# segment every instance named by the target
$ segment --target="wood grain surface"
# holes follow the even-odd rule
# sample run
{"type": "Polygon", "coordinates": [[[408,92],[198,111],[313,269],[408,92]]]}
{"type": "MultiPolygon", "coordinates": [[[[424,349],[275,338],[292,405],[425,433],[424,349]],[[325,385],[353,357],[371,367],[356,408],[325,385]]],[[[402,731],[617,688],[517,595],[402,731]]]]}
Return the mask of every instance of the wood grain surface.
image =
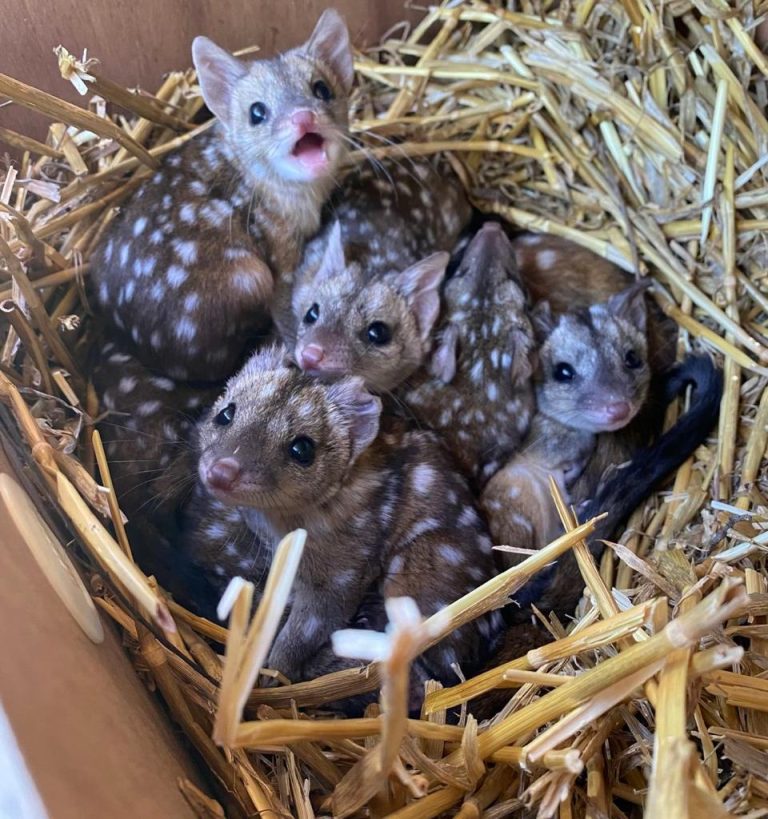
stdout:
{"type": "MultiPolygon", "coordinates": [[[[404,9],[404,0],[223,0],[99,0],[93,3],[81,0],[0,0],[0,72],[82,105],[86,101],[60,76],[52,49],[60,43],[78,57],[86,47],[89,55],[99,59],[101,74],[127,86],[155,91],[164,72],[191,65],[190,44],[195,35],[204,34],[231,50],[258,44],[266,55],[302,42],[310,33],[319,14],[331,4],[345,16],[355,45],[374,42],[392,25],[405,17],[418,19],[418,11],[404,9]]],[[[48,124],[46,118],[13,106],[0,107],[0,125],[44,140],[48,124]]]]}

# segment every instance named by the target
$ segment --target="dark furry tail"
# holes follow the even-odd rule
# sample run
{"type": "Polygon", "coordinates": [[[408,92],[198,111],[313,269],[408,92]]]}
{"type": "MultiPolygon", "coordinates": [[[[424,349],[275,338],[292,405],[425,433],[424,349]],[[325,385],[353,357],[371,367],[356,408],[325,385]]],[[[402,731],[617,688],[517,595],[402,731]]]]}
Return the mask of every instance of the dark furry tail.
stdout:
{"type": "MultiPolygon", "coordinates": [[[[689,386],[693,388],[690,407],[671,428],[650,445],[638,451],[626,465],[613,470],[599,486],[594,495],[580,510],[580,520],[587,520],[603,512],[608,513],[598,524],[590,541],[590,549],[597,558],[603,551],[603,540],[610,540],[635,509],[656,489],[667,476],[687,459],[703,441],[717,420],[722,392],[722,373],[707,355],[691,355],[669,372],[664,383],[666,404],[689,386]]],[[[519,605],[527,606],[532,603],[545,612],[553,610],[559,613],[573,612],[583,587],[579,580],[575,559],[569,551],[551,570],[543,571],[514,597],[519,605]]],[[[513,618],[518,619],[522,611],[513,618]]]]}

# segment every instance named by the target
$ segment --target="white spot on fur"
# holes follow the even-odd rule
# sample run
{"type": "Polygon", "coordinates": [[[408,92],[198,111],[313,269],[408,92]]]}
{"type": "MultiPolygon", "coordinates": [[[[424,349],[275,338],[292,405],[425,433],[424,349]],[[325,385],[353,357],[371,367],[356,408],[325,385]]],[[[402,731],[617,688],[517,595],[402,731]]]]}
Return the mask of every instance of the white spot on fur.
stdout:
{"type": "Polygon", "coordinates": [[[525,532],[529,533],[533,533],[533,527],[531,523],[527,518],[522,515],[518,513],[512,513],[511,518],[512,522],[521,527],[525,532]]]}
{"type": "Polygon", "coordinates": [[[202,206],[200,210],[200,215],[214,227],[221,227],[227,219],[229,219],[232,213],[232,209],[230,205],[222,200],[218,199],[214,199],[202,206]]]}
{"type": "Polygon", "coordinates": [[[258,281],[253,274],[245,271],[238,271],[232,275],[232,284],[240,290],[247,293],[251,293],[258,289],[259,285],[258,281]]]}
{"type": "Polygon", "coordinates": [[[175,328],[175,334],[178,339],[189,341],[195,338],[197,331],[197,325],[187,317],[182,317],[177,322],[175,328]]]}
{"type": "Polygon", "coordinates": [[[115,353],[108,358],[111,363],[125,363],[131,360],[131,356],[121,353],[115,353]]]}
{"type": "Polygon", "coordinates": [[[147,276],[151,273],[155,263],[154,257],[137,258],[133,264],[133,270],[135,275],[140,278],[147,276]]]}
{"type": "Polygon", "coordinates": [[[167,164],[172,167],[178,167],[181,165],[182,159],[180,155],[176,153],[167,158],[167,164]]]}
{"type": "Polygon", "coordinates": [[[153,331],[150,337],[150,345],[155,349],[159,350],[162,346],[162,336],[160,332],[156,330],[157,331],[153,331]]]}
{"type": "Polygon", "coordinates": [[[341,572],[337,572],[334,576],[336,583],[341,586],[347,586],[354,582],[357,577],[357,573],[353,570],[349,570],[341,572]]]}
{"type": "Polygon", "coordinates": [[[163,435],[165,439],[169,442],[175,442],[178,437],[175,429],[171,423],[165,422],[163,425],[163,435]]]}
{"type": "Polygon", "coordinates": [[[458,524],[461,526],[468,526],[476,524],[478,520],[478,516],[474,508],[467,506],[463,511],[458,520],[458,524]]]}
{"type": "Polygon", "coordinates": [[[161,407],[161,401],[149,401],[139,404],[136,410],[137,414],[145,417],[155,414],[161,407]]]}
{"type": "Polygon", "coordinates": [[[150,234],[149,241],[152,245],[157,245],[161,243],[163,239],[163,233],[160,229],[156,229],[150,234]]]}
{"type": "Polygon", "coordinates": [[[511,368],[512,359],[512,355],[508,352],[503,352],[501,358],[501,365],[504,370],[511,368]]]}
{"type": "Polygon", "coordinates": [[[253,255],[251,251],[242,247],[231,247],[224,250],[224,257],[228,260],[237,260],[245,258],[249,258],[253,255]]]}
{"type": "Polygon", "coordinates": [[[118,390],[122,393],[126,394],[131,392],[135,388],[137,383],[137,378],[130,376],[121,378],[118,385],[118,390]]]}
{"type": "Polygon", "coordinates": [[[189,185],[189,190],[194,194],[198,196],[203,196],[207,191],[205,184],[199,180],[192,180],[189,185]]]}
{"type": "Polygon", "coordinates": [[[429,466],[425,464],[419,464],[413,470],[411,474],[412,483],[417,492],[424,495],[428,494],[434,482],[435,476],[435,471],[429,466]]]}
{"type": "Polygon", "coordinates": [[[497,399],[498,395],[498,388],[494,382],[489,382],[486,388],[486,394],[488,399],[493,402],[497,399]]]}
{"type": "Polygon", "coordinates": [[[444,544],[438,547],[438,551],[443,560],[448,563],[455,566],[460,565],[464,562],[464,555],[460,549],[450,544],[444,544]]]}
{"type": "Polygon", "coordinates": [[[170,286],[174,287],[178,287],[188,278],[188,271],[177,265],[171,265],[167,272],[166,278],[170,286]]]}
{"type": "Polygon", "coordinates": [[[209,524],[205,528],[206,535],[212,539],[219,540],[226,537],[228,533],[228,528],[219,522],[214,522],[209,524]]]}
{"type": "Polygon", "coordinates": [[[198,252],[197,242],[193,241],[174,240],[173,246],[176,253],[181,262],[188,265],[193,263],[197,260],[198,252]]]}
{"type": "Polygon", "coordinates": [[[162,207],[166,210],[170,209],[172,205],[172,198],[170,194],[165,194],[162,199],[162,207]]]}
{"type": "Polygon", "coordinates": [[[491,350],[490,357],[493,368],[498,368],[500,360],[500,355],[498,349],[494,348],[495,349],[491,350]]]}
{"type": "Polygon", "coordinates": [[[107,262],[111,261],[112,255],[113,255],[114,243],[112,239],[110,239],[105,247],[104,253],[104,257],[107,262]]]}
{"type": "Polygon", "coordinates": [[[194,223],[196,216],[196,207],[191,203],[184,203],[179,210],[179,217],[182,222],[189,224],[194,223]]]}
{"type": "Polygon", "coordinates": [[[471,380],[477,383],[483,380],[483,372],[484,368],[482,359],[478,359],[476,363],[473,366],[470,372],[470,376],[471,380]]]}
{"type": "Polygon", "coordinates": [[[173,391],[174,387],[174,383],[171,379],[160,376],[155,376],[150,378],[150,382],[159,389],[166,391],[173,391]]]}
{"type": "Polygon", "coordinates": [[[191,312],[195,310],[199,303],[200,299],[198,293],[190,293],[185,297],[184,302],[184,307],[187,312],[191,312]]]}
{"type": "Polygon", "coordinates": [[[309,615],[304,622],[304,628],[308,634],[313,634],[318,631],[321,625],[321,620],[317,616],[313,615],[309,615]]]}
{"type": "Polygon", "coordinates": [[[416,523],[408,533],[406,540],[409,541],[414,540],[421,535],[435,529],[439,528],[440,522],[434,518],[426,518],[416,523]]]}
{"type": "Polygon", "coordinates": [[[124,243],[121,247],[119,253],[119,260],[121,265],[124,266],[127,264],[130,252],[130,246],[128,243],[124,243]]]}
{"type": "Polygon", "coordinates": [[[109,296],[108,288],[106,282],[102,282],[99,287],[99,298],[102,303],[107,303],[109,296]]]}
{"type": "Polygon", "coordinates": [[[133,226],[132,232],[134,237],[137,237],[141,235],[146,227],[148,221],[146,217],[143,216],[138,218],[135,222],[133,226]]]}
{"type": "Polygon", "coordinates": [[[554,250],[548,249],[540,250],[536,255],[536,261],[538,266],[543,269],[548,269],[552,267],[557,263],[558,255],[554,250]]]}

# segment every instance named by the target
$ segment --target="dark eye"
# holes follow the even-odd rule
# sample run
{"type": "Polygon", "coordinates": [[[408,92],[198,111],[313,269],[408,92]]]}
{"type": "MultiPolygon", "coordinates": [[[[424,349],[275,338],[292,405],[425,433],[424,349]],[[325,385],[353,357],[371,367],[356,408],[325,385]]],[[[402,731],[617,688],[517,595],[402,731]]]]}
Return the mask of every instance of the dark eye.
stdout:
{"type": "Polygon", "coordinates": [[[235,415],[236,407],[234,403],[230,403],[214,417],[214,423],[220,426],[226,426],[230,424],[235,415]]]}
{"type": "Polygon", "coordinates": [[[632,369],[636,369],[641,367],[643,363],[641,358],[637,354],[634,350],[629,350],[625,355],[625,364],[628,368],[632,369]]]}
{"type": "Polygon", "coordinates": [[[392,333],[390,327],[386,324],[380,321],[376,321],[369,325],[367,329],[367,337],[370,342],[376,345],[385,345],[392,339],[392,333]]]}
{"type": "Polygon", "coordinates": [[[313,303],[305,315],[303,320],[305,324],[314,324],[319,317],[319,306],[317,303],[313,303]]]}
{"type": "Polygon", "coordinates": [[[254,102],[250,108],[250,120],[252,125],[258,125],[264,122],[267,117],[267,108],[265,104],[261,102],[254,102]]]}
{"type": "Polygon", "coordinates": [[[555,380],[561,382],[566,382],[572,380],[575,376],[575,372],[573,368],[570,364],[564,362],[560,362],[555,365],[553,375],[555,380]]]}
{"type": "Polygon", "coordinates": [[[312,90],[315,97],[325,102],[327,102],[333,99],[333,93],[327,84],[323,80],[318,80],[312,85],[312,90]]]}
{"type": "Polygon", "coordinates": [[[313,463],[315,455],[315,444],[309,437],[303,436],[299,436],[292,441],[289,447],[289,451],[290,457],[303,467],[308,467],[313,463]]]}

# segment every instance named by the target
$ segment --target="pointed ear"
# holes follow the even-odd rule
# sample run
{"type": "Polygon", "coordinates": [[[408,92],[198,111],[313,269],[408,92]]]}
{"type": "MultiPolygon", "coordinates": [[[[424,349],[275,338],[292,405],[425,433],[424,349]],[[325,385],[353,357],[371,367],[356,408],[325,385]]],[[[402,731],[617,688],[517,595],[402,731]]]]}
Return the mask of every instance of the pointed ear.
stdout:
{"type": "Polygon", "coordinates": [[[406,298],[409,308],[415,317],[422,341],[427,341],[439,314],[440,302],[439,288],[444,278],[447,265],[450,259],[449,253],[441,252],[432,255],[408,268],[394,277],[394,284],[397,289],[406,298]]]}
{"type": "Polygon", "coordinates": [[[371,444],[378,434],[382,406],[379,398],[370,394],[366,389],[363,379],[359,377],[348,377],[332,383],[328,387],[328,397],[345,419],[348,425],[353,461],[371,444]]]}
{"type": "Polygon", "coordinates": [[[530,312],[530,318],[536,337],[539,342],[543,342],[553,331],[557,323],[556,319],[552,314],[550,303],[547,301],[539,301],[530,312]]]}
{"type": "Polygon", "coordinates": [[[192,41],[192,56],[203,98],[209,109],[219,118],[226,121],[229,115],[233,89],[237,81],[247,73],[247,65],[205,37],[199,36],[192,41]]]}
{"type": "Polygon", "coordinates": [[[458,349],[459,329],[457,325],[450,323],[442,330],[436,347],[429,362],[428,369],[431,375],[439,379],[446,384],[450,383],[455,375],[457,367],[458,349]]]}
{"type": "Polygon", "coordinates": [[[314,278],[317,281],[330,277],[344,269],[346,265],[340,223],[337,219],[332,226],[329,232],[321,263],[314,278]]]}
{"type": "Polygon", "coordinates": [[[351,91],[354,77],[353,56],[348,31],[343,19],[335,9],[327,9],[320,17],[311,36],[304,46],[305,51],[330,69],[347,94],[351,91]]]}
{"type": "Polygon", "coordinates": [[[617,317],[625,320],[644,333],[646,331],[647,313],[645,294],[650,285],[650,280],[641,280],[610,298],[607,303],[607,309],[617,317]]]}

